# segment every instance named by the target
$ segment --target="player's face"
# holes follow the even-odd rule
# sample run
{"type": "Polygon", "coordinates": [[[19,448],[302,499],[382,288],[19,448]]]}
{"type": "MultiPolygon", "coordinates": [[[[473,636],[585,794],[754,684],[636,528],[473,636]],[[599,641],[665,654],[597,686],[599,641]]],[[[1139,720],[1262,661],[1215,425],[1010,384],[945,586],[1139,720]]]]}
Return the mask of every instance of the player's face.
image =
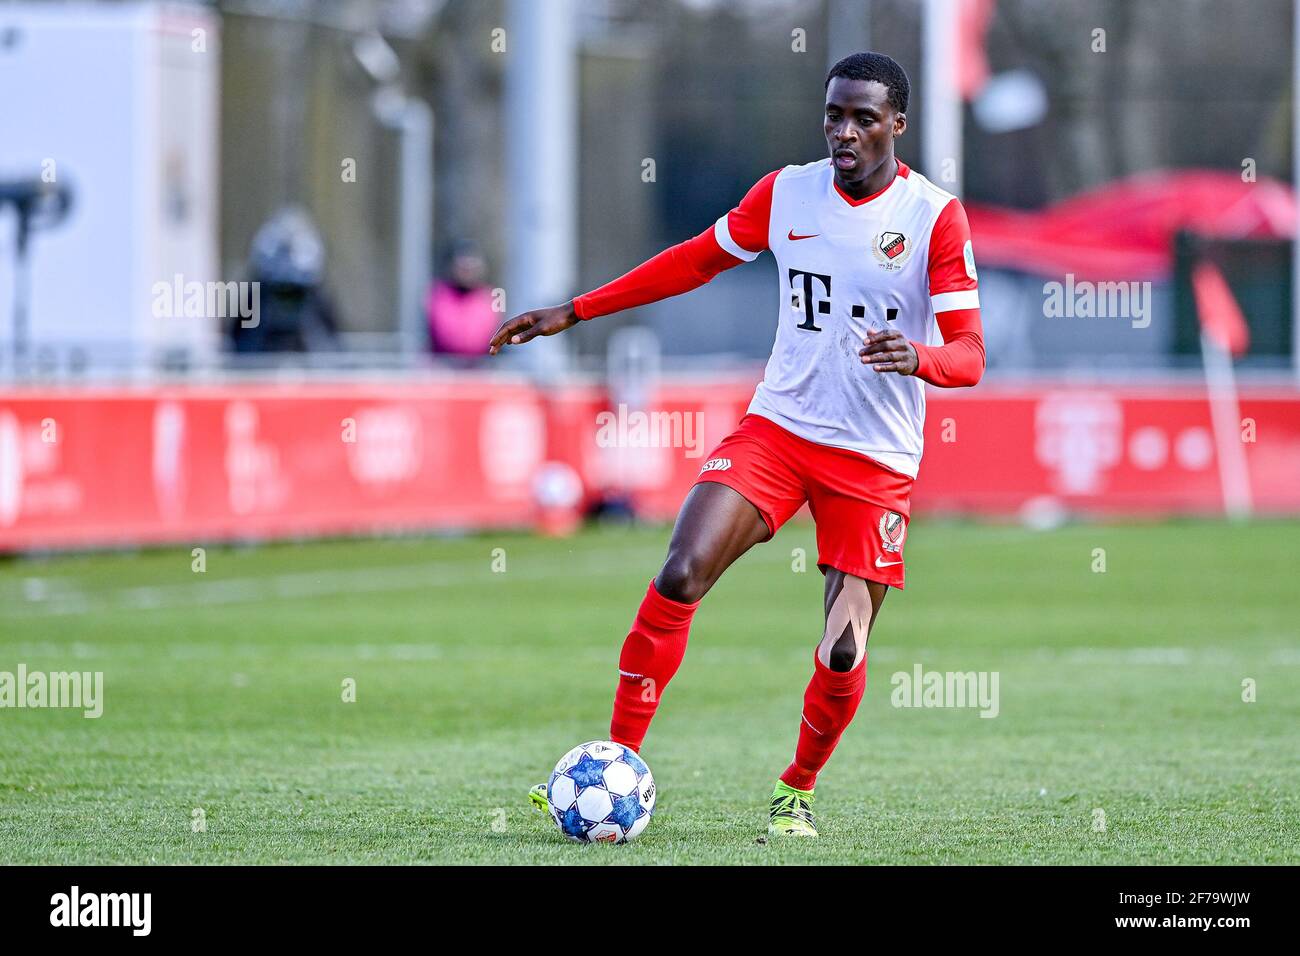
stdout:
{"type": "Polygon", "coordinates": [[[838,77],[831,80],[826,93],[824,129],[837,179],[848,184],[862,182],[893,155],[893,139],[902,133],[906,125],[905,115],[897,112],[888,103],[888,88],[879,81],[855,80],[838,77]]]}

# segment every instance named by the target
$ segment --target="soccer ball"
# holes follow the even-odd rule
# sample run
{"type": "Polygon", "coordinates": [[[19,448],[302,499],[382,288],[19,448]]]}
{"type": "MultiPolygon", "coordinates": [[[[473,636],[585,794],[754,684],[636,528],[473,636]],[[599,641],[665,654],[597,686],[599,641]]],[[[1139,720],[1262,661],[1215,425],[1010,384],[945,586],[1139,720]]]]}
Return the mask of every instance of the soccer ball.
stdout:
{"type": "Polygon", "coordinates": [[[655,784],[649,768],[639,756],[627,747],[608,741],[592,741],[573,748],[558,763],[548,782],[547,795],[551,816],[564,835],[578,842],[622,843],[636,838],[648,825],[655,803],[655,784]]]}

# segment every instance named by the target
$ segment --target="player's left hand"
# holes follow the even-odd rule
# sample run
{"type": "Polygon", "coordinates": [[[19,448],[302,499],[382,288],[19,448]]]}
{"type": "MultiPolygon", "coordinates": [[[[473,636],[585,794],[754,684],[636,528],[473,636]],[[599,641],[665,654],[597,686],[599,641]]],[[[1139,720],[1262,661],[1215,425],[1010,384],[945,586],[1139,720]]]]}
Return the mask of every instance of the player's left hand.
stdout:
{"type": "Polygon", "coordinates": [[[894,330],[870,331],[863,341],[865,346],[859,353],[863,364],[871,365],[876,373],[893,372],[903,375],[910,375],[916,372],[919,362],[918,356],[913,345],[901,332],[894,330]]]}

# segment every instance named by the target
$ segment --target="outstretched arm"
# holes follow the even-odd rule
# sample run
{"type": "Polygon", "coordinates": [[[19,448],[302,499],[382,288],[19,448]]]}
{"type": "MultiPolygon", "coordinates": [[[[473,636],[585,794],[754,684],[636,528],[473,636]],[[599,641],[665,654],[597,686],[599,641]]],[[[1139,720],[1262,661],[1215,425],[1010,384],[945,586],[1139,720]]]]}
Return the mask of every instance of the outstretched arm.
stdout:
{"type": "Polygon", "coordinates": [[[505,344],[522,344],[539,335],[552,335],[571,327],[580,321],[647,304],[690,291],[706,283],[719,273],[754,258],[766,248],[772,188],[777,171],[764,176],[746,195],[740,204],[699,235],[669,248],[620,277],[561,306],[527,312],[509,319],[498,328],[490,340],[489,353],[496,355],[505,344]]]}
{"type": "Polygon", "coordinates": [[[722,271],[741,264],[743,260],[727,252],[719,245],[714,233],[715,229],[711,227],[691,239],[670,247],[622,276],[574,300],[575,310],[580,319],[589,319],[636,307],[690,291],[706,283],[722,271]]]}

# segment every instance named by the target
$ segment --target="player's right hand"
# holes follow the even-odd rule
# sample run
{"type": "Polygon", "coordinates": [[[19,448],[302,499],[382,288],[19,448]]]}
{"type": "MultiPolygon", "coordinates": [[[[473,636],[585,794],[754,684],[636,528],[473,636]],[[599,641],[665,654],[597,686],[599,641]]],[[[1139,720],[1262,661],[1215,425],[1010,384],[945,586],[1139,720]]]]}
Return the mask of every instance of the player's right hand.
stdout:
{"type": "Polygon", "coordinates": [[[550,336],[566,330],[581,321],[576,315],[572,300],[562,305],[525,312],[502,323],[493,334],[489,343],[489,355],[496,355],[505,344],[517,345],[525,343],[538,336],[550,336]]]}

